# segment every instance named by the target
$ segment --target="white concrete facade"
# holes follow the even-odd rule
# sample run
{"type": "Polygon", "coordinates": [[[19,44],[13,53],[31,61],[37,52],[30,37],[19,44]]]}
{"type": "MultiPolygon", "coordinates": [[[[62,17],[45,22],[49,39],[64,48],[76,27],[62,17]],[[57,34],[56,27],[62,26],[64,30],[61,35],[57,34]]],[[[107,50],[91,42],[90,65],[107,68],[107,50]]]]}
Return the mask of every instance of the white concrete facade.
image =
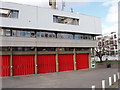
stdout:
{"type": "Polygon", "coordinates": [[[101,34],[101,27],[100,18],[94,16],[90,16],[82,14],[79,14],[68,12],[57,10],[52,9],[42,8],[35,6],[25,5],[13,3],[4,2],[0,2],[0,8],[3,8],[15,10],[19,10],[19,15],[18,19],[10,18],[0,17],[1,22],[0,23],[0,27],[4,27],[19,28],[33,29],[55,31],[71,32],[80,33],[96,34],[95,35],[101,34]],[[53,22],[53,15],[57,15],[62,16],[75,18],[79,19],[79,25],[71,25],[56,23],[53,22]]]}

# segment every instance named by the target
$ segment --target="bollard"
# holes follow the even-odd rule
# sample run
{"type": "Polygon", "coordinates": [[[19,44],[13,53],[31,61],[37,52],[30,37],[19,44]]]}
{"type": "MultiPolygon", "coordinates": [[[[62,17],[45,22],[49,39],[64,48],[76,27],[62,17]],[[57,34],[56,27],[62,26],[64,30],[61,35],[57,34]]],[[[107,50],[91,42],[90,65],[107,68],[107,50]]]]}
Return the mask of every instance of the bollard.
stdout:
{"type": "Polygon", "coordinates": [[[102,80],[102,90],[105,90],[105,80],[102,80]]]}
{"type": "Polygon", "coordinates": [[[120,78],[120,73],[118,71],[117,75],[118,81],[120,78]]]}
{"type": "Polygon", "coordinates": [[[114,82],[116,82],[116,75],[115,73],[113,78],[114,82]]]}
{"type": "Polygon", "coordinates": [[[95,85],[92,85],[91,89],[92,87],[92,90],[95,90],[95,85]]]}
{"type": "Polygon", "coordinates": [[[109,86],[113,85],[112,84],[112,77],[109,77],[109,86]]]}

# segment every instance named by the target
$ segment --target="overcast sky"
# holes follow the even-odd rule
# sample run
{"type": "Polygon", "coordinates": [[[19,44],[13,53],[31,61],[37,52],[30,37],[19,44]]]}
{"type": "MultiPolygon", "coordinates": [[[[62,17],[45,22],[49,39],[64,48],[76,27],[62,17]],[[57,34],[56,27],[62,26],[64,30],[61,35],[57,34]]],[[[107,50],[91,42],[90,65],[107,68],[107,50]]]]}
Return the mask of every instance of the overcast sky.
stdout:
{"type": "MultiPolygon", "coordinates": [[[[64,0],[65,2],[65,6],[66,6],[64,10],[66,11],[70,11],[70,8],[73,8],[73,11],[79,13],[81,13],[89,15],[96,16],[101,18],[102,28],[102,32],[103,34],[107,34],[111,32],[118,32],[118,3],[120,0],[64,0]]],[[[50,0],[0,0],[2,1],[13,2],[18,3],[27,4],[43,7],[47,8],[49,7],[48,5],[48,1],[50,0]]],[[[63,0],[55,0],[58,2],[57,5],[58,9],[61,9],[61,1],[63,0]]]]}

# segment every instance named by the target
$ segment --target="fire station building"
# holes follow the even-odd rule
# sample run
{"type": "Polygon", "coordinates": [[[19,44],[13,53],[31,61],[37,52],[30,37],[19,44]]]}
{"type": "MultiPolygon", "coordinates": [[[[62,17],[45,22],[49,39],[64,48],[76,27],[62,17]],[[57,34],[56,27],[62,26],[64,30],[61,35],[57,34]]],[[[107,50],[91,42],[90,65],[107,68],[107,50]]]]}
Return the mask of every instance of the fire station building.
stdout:
{"type": "Polygon", "coordinates": [[[1,52],[0,59],[0,77],[23,75],[49,73],[67,71],[75,70],[88,69],[92,67],[91,62],[91,54],[92,56],[91,49],[92,49],[97,46],[96,36],[100,35],[101,33],[101,27],[100,18],[93,16],[89,16],[87,15],[70,12],[63,11],[55,9],[47,8],[41,8],[41,7],[22,4],[13,3],[5,2],[0,2],[0,39],[1,40],[0,47],[1,52]]]}

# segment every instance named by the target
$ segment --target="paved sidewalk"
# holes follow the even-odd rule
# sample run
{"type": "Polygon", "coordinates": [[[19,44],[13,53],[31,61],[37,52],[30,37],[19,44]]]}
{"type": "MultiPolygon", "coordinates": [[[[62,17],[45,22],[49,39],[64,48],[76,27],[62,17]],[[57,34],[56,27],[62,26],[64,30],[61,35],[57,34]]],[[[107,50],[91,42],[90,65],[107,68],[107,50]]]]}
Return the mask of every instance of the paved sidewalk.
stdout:
{"type": "Polygon", "coordinates": [[[120,88],[120,79],[115,83],[113,83],[113,85],[108,88],[120,88]]]}
{"type": "Polygon", "coordinates": [[[9,77],[5,78],[2,79],[2,84],[3,88],[91,88],[92,85],[95,85],[96,87],[97,88],[101,88],[101,80],[105,79],[106,81],[106,83],[108,83],[107,81],[109,76],[114,76],[112,75],[118,72],[118,69],[114,68],[100,68],[102,69],[98,68],[100,69],[94,69],[82,70],[76,71],[62,72],[56,73],[42,74],[26,76],[9,77]]]}

